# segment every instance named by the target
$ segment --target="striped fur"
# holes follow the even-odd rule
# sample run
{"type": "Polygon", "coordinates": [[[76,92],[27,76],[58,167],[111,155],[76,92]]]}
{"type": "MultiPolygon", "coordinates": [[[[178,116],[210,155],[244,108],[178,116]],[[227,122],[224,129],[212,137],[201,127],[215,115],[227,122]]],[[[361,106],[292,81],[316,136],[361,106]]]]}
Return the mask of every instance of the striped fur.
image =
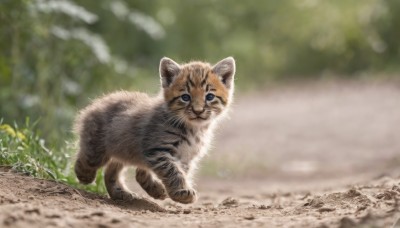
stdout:
{"type": "Polygon", "coordinates": [[[124,200],[136,197],[124,185],[121,176],[124,167],[128,165],[136,166],[136,180],[149,195],[157,199],[164,199],[168,197],[175,201],[182,203],[193,203],[196,199],[196,192],[192,189],[191,177],[198,161],[206,152],[211,139],[213,129],[217,120],[222,116],[231,102],[234,88],[233,81],[235,70],[235,63],[233,58],[229,57],[212,66],[208,63],[196,62],[180,65],[167,58],[163,58],[160,63],[160,72],[162,88],[159,96],[151,97],[144,93],[120,91],[99,98],[80,112],[76,120],[75,130],[79,136],[79,149],[75,166],[75,172],[81,183],[88,184],[94,181],[97,171],[100,167],[105,166],[105,184],[111,198],[124,200]],[[181,95],[190,96],[189,101],[181,95]],[[212,99],[207,100],[207,96],[212,99]]]}

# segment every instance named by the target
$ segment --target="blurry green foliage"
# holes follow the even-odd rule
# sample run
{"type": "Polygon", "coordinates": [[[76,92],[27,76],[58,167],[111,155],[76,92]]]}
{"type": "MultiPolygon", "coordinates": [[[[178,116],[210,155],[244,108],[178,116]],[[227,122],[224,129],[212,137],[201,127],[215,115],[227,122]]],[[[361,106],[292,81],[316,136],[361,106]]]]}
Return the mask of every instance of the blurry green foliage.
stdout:
{"type": "Polygon", "coordinates": [[[395,73],[399,71],[400,49],[400,0],[347,0],[325,1],[312,0],[262,1],[196,0],[185,1],[139,0],[134,1],[110,0],[0,0],[0,115],[8,121],[12,120],[23,121],[26,115],[39,120],[39,126],[44,136],[51,142],[61,144],[70,131],[71,122],[77,110],[89,102],[88,98],[92,98],[106,92],[117,89],[137,89],[148,92],[156,92],[158,88],[157,65],[161,56],[168,56],[180,62],[196,59],[214,62],[227,56],[234,56],[237,61],[237,83],[239,88],[251,85],[257,85],[273,80],[310,77],[317,78],[327,75],[346,75],[342,77],[354,77],[366,72],[382,72],[395,73]]]}

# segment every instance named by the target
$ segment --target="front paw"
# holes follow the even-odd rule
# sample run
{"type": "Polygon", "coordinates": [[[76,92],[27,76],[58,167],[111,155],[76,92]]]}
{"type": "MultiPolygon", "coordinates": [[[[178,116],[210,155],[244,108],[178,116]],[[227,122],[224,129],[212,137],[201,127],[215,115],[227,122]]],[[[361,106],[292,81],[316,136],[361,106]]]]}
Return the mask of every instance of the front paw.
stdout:
{"type": "Polygon", "coordinates": [[[197,199],[196,191],[192,189],[178,189],[180,190],[173,191],[169,193],[170,198],[175,201],[183,204],[187,204],[195,202],[197,199]]]}

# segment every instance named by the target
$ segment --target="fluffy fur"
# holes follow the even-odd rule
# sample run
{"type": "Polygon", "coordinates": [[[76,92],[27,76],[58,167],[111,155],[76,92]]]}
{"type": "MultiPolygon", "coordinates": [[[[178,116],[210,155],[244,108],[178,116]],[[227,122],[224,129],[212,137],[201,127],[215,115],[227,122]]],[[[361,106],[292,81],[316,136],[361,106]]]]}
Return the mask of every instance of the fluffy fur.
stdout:
{"type": "Polygon", "coordinates": [[[234,88],[233,78],[235,73],[235,60],[231,57],[222,60],[213,66],[203,62],[191,62],[187,64],[180,65],[168,58],[161,59],[159,68],[162,88],[158,97],[150,97],[145,93],[121,91],[113,93],[94,100],[91,104],[80,112],[76,120],[75,129],[79,137],[79,149],[75,166],[76,175],[81,183],[88,184],[93,182],[97,171],[100,167],[105,166],[105,182],[110,198],[124,200],[136,197],[124,185],[120,177],[124,166],[129,165],[136,166],[136,180],[149,195],[156,199],[164,199],[168,197],[175,201],[182,203],[193,203],[196,199],[196,193],[191,184],[191,178],[197,162],[206,152],[211,139],[216,120],[220,118],[231,102],[234,88]]]}

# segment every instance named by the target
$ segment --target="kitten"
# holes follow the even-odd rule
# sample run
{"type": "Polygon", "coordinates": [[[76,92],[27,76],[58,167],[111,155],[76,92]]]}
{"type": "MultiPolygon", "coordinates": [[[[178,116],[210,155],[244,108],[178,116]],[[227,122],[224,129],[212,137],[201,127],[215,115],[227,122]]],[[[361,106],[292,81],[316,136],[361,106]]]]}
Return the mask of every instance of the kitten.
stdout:
{"type": "Polygon", "coordinates": [[[81,183],[88,184],[94,181],[97,171],[100,167],[105,166],[105,184],[111,199],[127,200],[134,198],[135,194],[128,191],[120,177],[124,166],[129,165],[136,166],[136,180],[149,195],[156,199],[164,199],[168,197],[175,201],[182,203],[193,203],[196,199],[196,191],[192,188],[191,177],[199,159],[206,153],[216,121],[222,116],[231,102],[234,89],[235,60],[231,57],[224,59],[213,66],[203,62],[192,62],[180,65],[168,58],[161,58],[159,69],[162,87],[160,95],[156,97],[150,97],[145,93],[120,91],[95,99],[92,104],[81,111],[76,120],[75,128],[80,138],[75,170],[77,177],[81,183]]]}

